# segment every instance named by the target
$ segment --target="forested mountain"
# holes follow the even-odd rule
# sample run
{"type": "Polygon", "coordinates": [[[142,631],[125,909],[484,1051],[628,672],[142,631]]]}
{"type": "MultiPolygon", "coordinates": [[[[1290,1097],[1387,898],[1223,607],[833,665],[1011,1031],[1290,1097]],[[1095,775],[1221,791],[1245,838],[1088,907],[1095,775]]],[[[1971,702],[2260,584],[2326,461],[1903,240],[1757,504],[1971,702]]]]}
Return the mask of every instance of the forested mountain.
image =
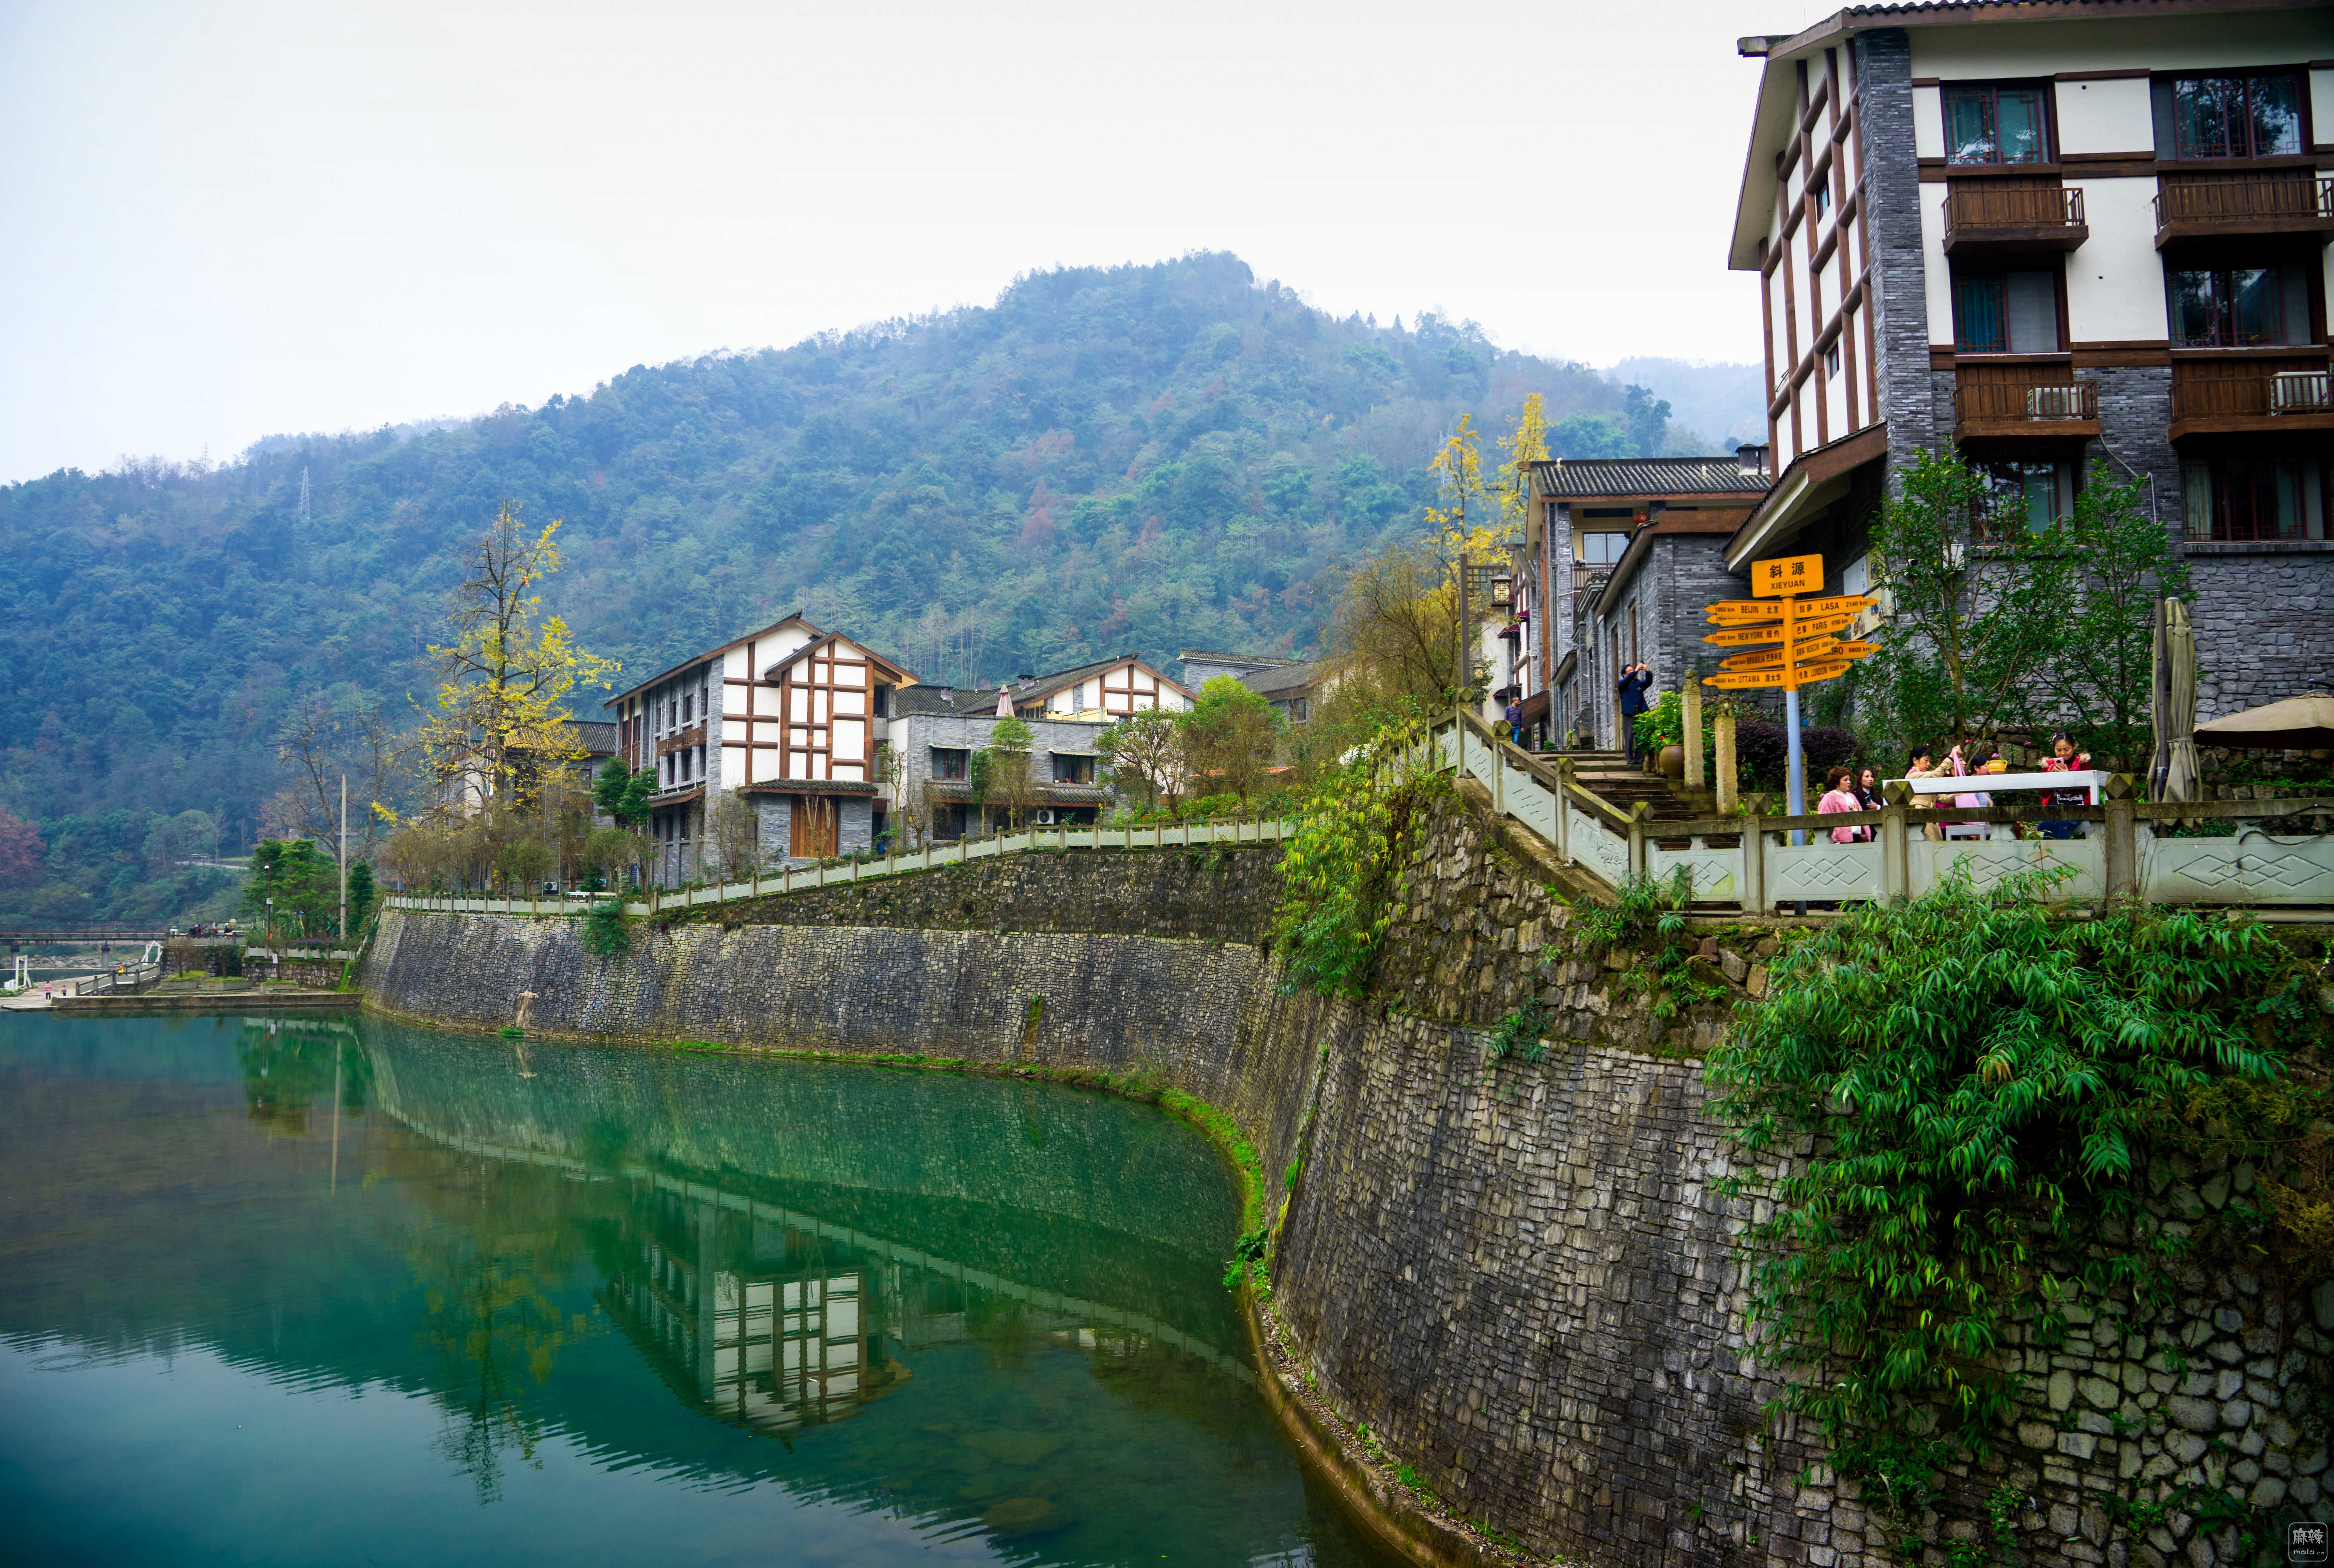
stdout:
{"type": "Polygon", "coordinates": [[[622,659],[629,679],[793,608],[869,640],[934,679],[1049,669],[1126,649],[1162,660],[1182,646],[1293,651],[1316,644],[1338,563],[1417,523],[1432,450],[1462,411],[1492,437],[1537,390],[1574,454],[1674,448],[1661,405],[1591,371],[1498,350],[1477,328],[1423,316],[1408,327],[1327,315],[1224,254],[1153,265],[1056,271],[1021,279],[992,305],[821,336],[786,348],[632,369],[590,394],[441,427],[268,439],[217,469],[144,463],[94,476],[71,471],[0,489],[7,767],[0,804],[42,823],[52,842],[108,812],[136,819],[195,808],[216,814],[227,846],[248,842],[276,774],[270,741],[292,704],[311,693],[420,697],[457,550],[511,497],[532,521],[562,520],[566,565],[547,593],[588,649],[622,659]]]}

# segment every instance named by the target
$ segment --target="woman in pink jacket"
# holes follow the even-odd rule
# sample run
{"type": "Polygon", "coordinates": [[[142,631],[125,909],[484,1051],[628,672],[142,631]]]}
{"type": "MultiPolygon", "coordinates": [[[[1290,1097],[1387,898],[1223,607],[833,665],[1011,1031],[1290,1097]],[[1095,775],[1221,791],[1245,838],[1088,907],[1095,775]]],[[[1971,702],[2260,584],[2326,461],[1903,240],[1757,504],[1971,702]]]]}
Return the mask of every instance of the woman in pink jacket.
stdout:
{"type": "MultiPolygon", "coordinates": [[[[1847,766],[1835,766],[1827,773],[1826,792],[1820,799],[1818,809],[1820,813],[1852,813],[1865,809],[1849,786],[1853,774],[1847,766]]],[[[1870,834],[1865,827],[1843,825],[1830,830],[1830,836],[1836,843],[1846,844],[1866,842],[1870,834]]]]}

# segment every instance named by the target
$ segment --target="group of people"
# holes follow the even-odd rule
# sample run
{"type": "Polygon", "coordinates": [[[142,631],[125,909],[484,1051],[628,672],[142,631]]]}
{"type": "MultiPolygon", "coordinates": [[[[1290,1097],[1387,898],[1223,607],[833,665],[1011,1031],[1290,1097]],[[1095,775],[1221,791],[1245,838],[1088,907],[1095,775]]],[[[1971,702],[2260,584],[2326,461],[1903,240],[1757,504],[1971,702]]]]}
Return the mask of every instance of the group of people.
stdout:
{"type": "MultiPolygon", "coordinates": [[[[1876,769],[1868,765],[1860,767],[1837,766],[1828,771],[1818,812],[1824,814],[1874,812],[1882,808],[1876,769]]],[[[1919,745],[1911,749],[1905,776],[1910,779],[1978,777],[1985,774],[1997,756],[1992,751],[1965,757],[1963,746],[1954,744],[1939,762],[1934,747],[1919,745]]],[[[2079,751],[2066,732],[2053,736],[2052,755],[2038,765],[2040,772],[2080,772],[2088,769],[2089,756],[2079,751]]],[[[1979,811],[1992,806],[1992,797],[1980,790],[1914,796],[1914,807],[1934,812],[1950,806],[1979,811]]],[[[2047,808],[2079,808],[2090,803],[2088,788],[2077,786],[2041,791],[2040,803],[2047,808]]],[[[1867,824],[1830,829],[1833,842],[1843,844],[1872,842],[1876,831],[1867,824]]],[[[2069,820],[2046,820],[2038,824],[2043,837],[2063,841],[2073,837],[2078,824],[2069,820]]],[[[1946,824],[1932,820],[1923,825],[1925,839],[1943,841],[1946,824]]]]}

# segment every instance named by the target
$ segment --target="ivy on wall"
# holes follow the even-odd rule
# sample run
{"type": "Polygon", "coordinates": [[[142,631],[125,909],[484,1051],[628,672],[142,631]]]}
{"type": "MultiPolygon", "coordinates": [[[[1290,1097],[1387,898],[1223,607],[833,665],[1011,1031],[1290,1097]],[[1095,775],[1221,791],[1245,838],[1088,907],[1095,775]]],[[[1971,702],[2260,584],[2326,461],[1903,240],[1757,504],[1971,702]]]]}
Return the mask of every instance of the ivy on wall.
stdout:
{"type": "Polygon", "coordinates": [[[1285,893],[1274,924],[1274,944],[1287,960],[1292,983],[1307,985],[1323,993],[1358,999],[1366,992],[1372,967],[1393,912],[1399,846],[1415,811],[1432,794],[1451,789],[1448,778],[1426,770],[1420,762],[1427,738],[1424,724],[1414,720],[1389,720],[1338,763],[1326,769],[1304,804],[1297,833],[1288,842],[1281,863],[1285,893]]]}

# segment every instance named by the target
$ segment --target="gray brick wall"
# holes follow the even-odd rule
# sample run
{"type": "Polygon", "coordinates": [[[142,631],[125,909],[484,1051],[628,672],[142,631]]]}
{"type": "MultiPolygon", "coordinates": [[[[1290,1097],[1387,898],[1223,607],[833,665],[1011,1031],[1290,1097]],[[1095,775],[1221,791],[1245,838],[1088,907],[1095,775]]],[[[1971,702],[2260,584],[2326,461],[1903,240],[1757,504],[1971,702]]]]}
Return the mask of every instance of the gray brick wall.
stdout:
{"type": "MultiPolygon", "coordinates": [[[[1729,572],[1723,563],[1725,534],[1656,535],[1649,557],[1634,575],[1620,603],[1595,619],[1591,641],[1597,648],[1609,648],[1612,630],[1627,627],[1630,604],[1638,606],[1641,658],[1653,668],[1656,681],[1647,695],[1650,702],[1664,692],[1680,690],[1699,664],[1713,671],[1723,651],[1702,641],[1709,631],[1705,609],[1712,601],[1749,596],[1748,577],[1729,572]]],[[[1617,739],[1617,696],[1613,688],[1616,677],[1603,670],[1609,656],[1597,666],[1600,736],[1617,739]]]]}
{"type": "MultiPolygon", "coordinates": [[[[1902,30],[1875,29],[1852,35],[1862,152],[1859,200],[1873,242],[1875,363],[1889,437],[1891,470],[1908,465],[1915,449],[1934,445],[1937,416],[1928,365],[1929,346],[1908,36],[1902,30]]],[[[1950,422],[1950,396],[1943,416],[1950,422]]]]}
{"type": "MultiPolygon", "coordinates": [[[[902,794],[931,780],[933,748],[975,751],[989,747],[996,720],[993,708],[985,713],[905,715],[890,720],[890,744],[901,761],[902,776],[899,787],[902,794]]],[[[1092,755],[1102,735],[1111,727],[1107,723],[1056,719],[1025,720],[1035,735],[1031,761],[1031,778],[1042,784],[1054,779],[1054,752],[1080,755],[1092,755]]],[[[1097,758],[1095,774],[1100,780],[1104,764],[1097,758]]]]}

